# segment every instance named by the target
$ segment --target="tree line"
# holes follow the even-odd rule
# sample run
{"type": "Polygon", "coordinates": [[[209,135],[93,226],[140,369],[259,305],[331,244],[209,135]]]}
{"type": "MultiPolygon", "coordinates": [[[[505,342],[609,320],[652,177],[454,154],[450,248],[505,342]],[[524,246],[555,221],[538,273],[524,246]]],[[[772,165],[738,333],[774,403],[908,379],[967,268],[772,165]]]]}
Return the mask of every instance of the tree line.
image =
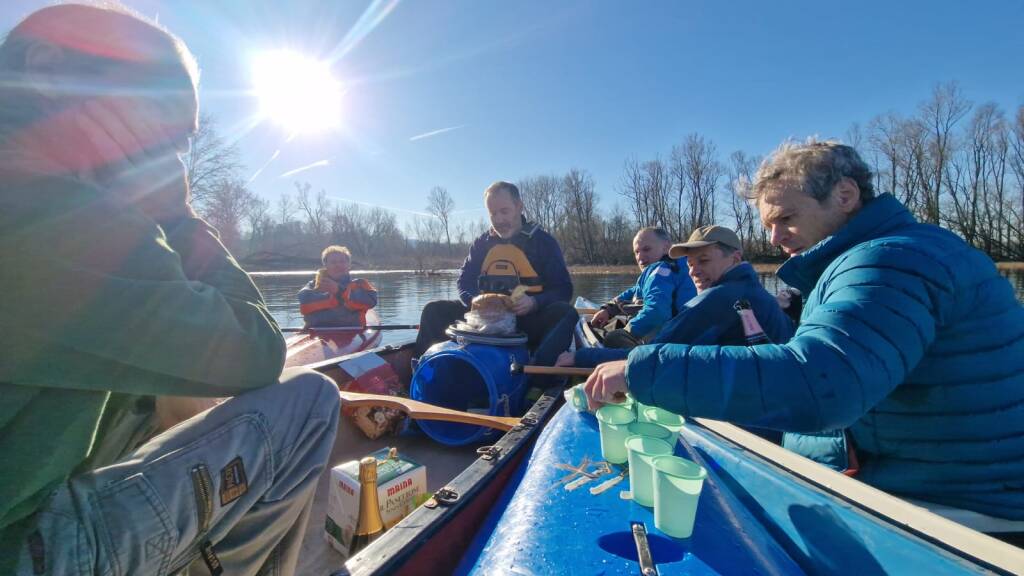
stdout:
{"type": "MultiPolygon", "coordinates": [[[[947,227],[997,260],[1024,260],[1024,104],[1009,114],[993,102],[975,104],[967,99],[956,82],[938,84],[912,114],[883,113],[863,125],[852,123],[842,140],[855,147],[875,170],[877,192],[895,194],[921,221],[947,227]]],[[[640,226],[663,226],[675,239],[685,239],[693,229],[706,224],[725,224],[738,232],[750,260],[780,259],[783,255],[771,246],[754,207],[746,198],[762,157],[738,150],[724,156],[710,137],[693,132],[662,155],[646,159],[626,158],[618,182],[609,183],[615,192],[612,206],[602,208],[591,173],[575,166],[563,174],[528,175],[517,180],[528,217],[556,236],[570,265],[632,264],[631,239],[640,226]]],[[[445,187],[435,186],[427,192],[422,213],[400,226],[394,213],[383,208],[333,201],[324,189],[314,193],[308,183],[294,182],[294,190],[281,194],[274,206],[249,191],[240,176],[242,168],[236,146],[223,141],[211,119],[204,117],[187,162],[196,209],[220,230],[225,243],[243,258],[271,254],[312,261],[326,243],[341,243],[353,249],[357,264],[425,270],[457,266],[471,241],[489,227],[483,217],[474,222],[456,219],[455,203],[445,187]]]]}

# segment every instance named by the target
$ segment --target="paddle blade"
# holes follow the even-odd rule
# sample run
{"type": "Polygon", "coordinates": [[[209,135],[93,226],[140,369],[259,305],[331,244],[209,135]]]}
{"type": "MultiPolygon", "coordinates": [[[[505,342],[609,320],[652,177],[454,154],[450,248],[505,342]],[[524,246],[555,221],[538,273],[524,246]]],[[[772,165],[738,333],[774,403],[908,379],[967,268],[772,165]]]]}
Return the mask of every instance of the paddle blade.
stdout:
{"type": "Polygon", "coordinates": [[[414,419],[443,421],[461,423],[482,426],[504,431],[510,430],[520,422],[520,418],[495,416],[458,411],[402,397],[344,391],[338,391],[345,407],[374,406],[379,406],[401,410],[414,419]]]}

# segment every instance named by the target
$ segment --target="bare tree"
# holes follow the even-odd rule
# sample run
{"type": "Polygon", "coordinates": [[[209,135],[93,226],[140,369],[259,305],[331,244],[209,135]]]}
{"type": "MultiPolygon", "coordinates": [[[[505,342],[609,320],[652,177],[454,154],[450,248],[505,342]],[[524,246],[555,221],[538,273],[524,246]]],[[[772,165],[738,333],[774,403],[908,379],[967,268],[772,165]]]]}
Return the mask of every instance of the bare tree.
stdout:
{"type": "Polygon", "coordinates": [[[938,84],[933,90],[931,99],[923,103],[919,109],[919,120],[929,133],[928,147],[930,170],[923,172],[925,188],[924,192],[926,221],[935,224],[940,223],[940,206],[943,178],[947,164],[952,152],[954,126],[970,111],[971,103],[965,99],[957,83],[938,84]]]}
{"type": "Polygon", "coordinates": [[[1024,259],[1024,105],[1020,105],[1017,111],[1012,129],[1008,131],[1009,151],[1009,163],[1015,178],[1018,195],[1016,201],[1012,202],[1010,210],[1011,216],[1010,232],[1016,237],[1015,247],[1010,258],[1018,260],[1024,259]]]}
{"type": "Polygon", "coordinates": [[[751,194],[751,188],[757,168],[761,161],[759,157],[749,156],[742,151],[735,151],[730,156],[730,162],[728,171],[729,185],[731,192],[728,206],[732,216],[736,233],[740,238],[746,253],[750,256],[763,256],[768,254],[770,249],[766,230],[760,223],[759,217],[750,200],[751,194]]]}
{"type": "Polygon", "coordinates": [[[250,253],[254,251],[257,244],[268,235],[272,227],[273,222],[269,214],[270,208],[270,203],[263,198],[253,195],[252,194],[246,214],[246,219],[250,235],[249,242],[250,253]]]}
{"type": "Polygon", "coordinates": [[[321,189],[315,197],[310,195],[311,184],[296,182],[296,203],[306,216],[306,223],[308,231],[313,235],[314,239],[322,241],[327,229],[327,218],[331,208],[325,190],[321,189]]]}
{"type": "Polygon", "coordinates": [[[422,217],[415,217],[407,225],[407,233],[410,250],[414,258],[417,271],[433,270],[435,267],[437,249],[440,245],[444,232],[437,219],[422,217]]]}
{"type": "Polygon", "coordinates": [[[596,199],[593,178],[583,171],[573,167],[562,180],[561,191],[566,208],[566,238],[568,251],[587,264],[598,263],[597,227],[600,223],[596,210],[596,199]]]}
{"type": "Polygon", "coordinates": [[[632,262],[632,241],[635,227],[628,215],[620,205],[616,204],[604,224],[604,232],[602,242],[603,246],[602,255],[604,262],[612,264],[627,264],[632,262]]]}
{"type": "Polygon", "coordinates": [[[239,180],[225,181],[211,191],[209,196],[203,204],[200,213],[206,219],[219,231],[222,242],[230,249],[239,248],[241,236],[241,225],[254,199],[253,195],[247,190],[243,181],[239,180]]]}
{"type": "Polygon", "coordinates": [[[184,158],[193,202],[198,208],[204,205],[216,191],[227,182],[238,179],[242,167],[237,146],[226,142],[218,133],[215,121],[207,114],[200,114],[198,130],[192,141],[189,152],[184,158]]]}
{"type": "Polygon", "coordinates": [[[850,125],[847,131],[844,139],[846,144],[856,149],[860,149],[864,138],[860,123],[855,122],[850,125]]]}
{"type": "Polygon", "coordinates": [[[296,208],[294,200],[289,194],[285,192],[278,197],[277,210],[280,225],[286,225],[293,221],[296,208]]]}
{"type": "Polygon", "coordinates": [[[679,193],[680,223],[685,225],[681,227],[679,236],[687,235],[698,227],[715,223],[716,217],[717,191],[724,172],[721,164],[717,158],[717,149],[714,143],[700,135],[695,133],[688,136],[682,145],[674,147],[672,153],[673,179],[678,180],[673,186],[679,193]]]}
{"type": "Polygon", "coordinates": [[[516,184],[519,189],[527,217],[531,219],[549,232],[556,233],[559,229],[564,211],[561,197],[558,192],[560,181],[559,177],[551,175],[541,175],[521,179],[516,184]]]}
{"type": "Polygon", "coordinates": [[[635,159],[628,159],[625,163],[623,178],[619,187],[619,194],[627,199],[635,220],[638,226],[663,226],[674,236],[679,236],[679,227],[675,217],[669,208],[670,204],[668,200],[669,184],[666,166],[659,158],[650,161],[640,162],[635,159]]]}
{"type": "Polygon", "coordinates": [[[446,240],[449,256],[451,253],[450,216],[455,207],[455,203],[445,188],[436,186],[430,190],[428,198],[427,211],[437,219],[440,226],[443,231],[446,240]]]}

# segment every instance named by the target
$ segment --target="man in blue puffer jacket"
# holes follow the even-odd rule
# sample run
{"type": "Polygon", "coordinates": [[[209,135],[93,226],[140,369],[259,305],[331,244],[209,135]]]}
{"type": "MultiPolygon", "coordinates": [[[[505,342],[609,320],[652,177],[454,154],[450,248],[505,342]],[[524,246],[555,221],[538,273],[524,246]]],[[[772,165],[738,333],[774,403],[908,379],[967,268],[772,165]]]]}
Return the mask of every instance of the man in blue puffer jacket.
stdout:
{"type": "Polygon", "coordinates": [[[806,295],[800,326],[788,344],[747,347],[652,345],[635,348],[627,361],[602,364],[586,383],[592,403],[608,402],[628,389],[638,401],[684,414],[798,433],[786,445],[819,461],[832,462],[845,460],[845,436],[830,431],[847,429],[861,461],[858,478],[886,491],[1006,518],[1024,519],[1024,310],[989,258],[947,230],[917,222],[897,199],[887,194],[875,198],[870,169],[853,149],[835,142],[784,143],[760,168],[752,191],[772,240],[792,257],[779,270],[780,278],[806,295]]]}

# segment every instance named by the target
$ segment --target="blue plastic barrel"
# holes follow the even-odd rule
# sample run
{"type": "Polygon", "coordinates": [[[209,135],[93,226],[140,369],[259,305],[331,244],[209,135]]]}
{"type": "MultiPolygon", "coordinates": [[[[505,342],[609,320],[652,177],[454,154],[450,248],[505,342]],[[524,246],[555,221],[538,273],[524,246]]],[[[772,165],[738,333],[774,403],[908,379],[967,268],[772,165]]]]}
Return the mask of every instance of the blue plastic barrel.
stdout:
{"type": "MultiPolygon", "coordinates": [[[[501,416],[522,414],[527,387],[525,375],[511,375],[511,363],[527,364],[528,356],[525,344],[499,345],[447,341],[434,345],[421,356],[411,381],[410,395],[413,399],[453,409],[501,416]]],[[[422,420],[417,423],[424,433],[436,441],[446,445],[459,446],[479,441],[495,434],[494,430],[485,427],[456,423],[422,420]]]]}

